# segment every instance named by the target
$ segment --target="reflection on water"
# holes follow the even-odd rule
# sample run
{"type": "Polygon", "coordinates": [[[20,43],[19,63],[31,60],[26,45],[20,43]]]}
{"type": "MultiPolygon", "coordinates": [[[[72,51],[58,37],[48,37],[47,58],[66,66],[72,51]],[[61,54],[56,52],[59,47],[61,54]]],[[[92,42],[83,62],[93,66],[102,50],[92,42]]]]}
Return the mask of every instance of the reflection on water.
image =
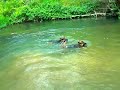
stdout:
{"type": "Polygon", "coordinates": [[[99,19],[101,20],[87,19],[88,20],[83,19],[83,20],[59,21],[48,22],[32,24],[22,24],[8,27],[0,31],[0,81],[1,79],[0,86],[0,90],[119,90],[120,86],[119,87],[120,71],[119,72],[120,65],[119,57],[120,45],[120,31],[119,33],[120,25],[120,21],[109,20],[99,19]],[[57,40],[62,36],[66,36],[69,41],[67,44],[68,45],[74,44],[78,42],[78,40],[85,40],[88,44],[88,48],[71,48],[73,49],[66,48],[62,48],[60,44],[52,44],[48,42],[51,40],[57,40]]]}

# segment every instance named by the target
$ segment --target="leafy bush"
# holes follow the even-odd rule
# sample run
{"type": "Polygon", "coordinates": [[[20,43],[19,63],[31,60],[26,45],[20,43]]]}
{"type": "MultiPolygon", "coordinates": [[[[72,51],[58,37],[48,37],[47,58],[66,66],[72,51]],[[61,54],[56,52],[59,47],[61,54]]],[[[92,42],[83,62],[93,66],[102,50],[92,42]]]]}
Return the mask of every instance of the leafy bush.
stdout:
{"type": "Polygon", "coordinates": [[[2,16],[4,15],[0,15],[0,28],[4,27],[9,24],[9,18],[7,17],[2,16]]]}
{"type": "Polygon", "coordinates": [[[1,24],[5,25],[17,23],[32,21],[39,21],[55,19],[70,18],[71,18],[72,15],[78,15],[88,13],[92,11],[93,11],[97,4],[96,5],[96,0],[18,0],[20,1],[16,0],[3,0],[1,1],[0,2],[0,15],[1,21],[4,21],[4,23],[2,22],[0,22],[1,24]]]}

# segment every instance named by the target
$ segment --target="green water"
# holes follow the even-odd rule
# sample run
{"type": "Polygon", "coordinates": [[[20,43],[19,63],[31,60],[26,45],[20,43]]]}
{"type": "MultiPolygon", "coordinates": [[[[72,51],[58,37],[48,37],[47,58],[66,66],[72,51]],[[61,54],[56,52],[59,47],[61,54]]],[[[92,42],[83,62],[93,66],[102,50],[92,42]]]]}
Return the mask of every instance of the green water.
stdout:
{"type": "Polygon", "coordinates": [[[115,20],[97,19],[84,19],[80,20],[74,20],[58,21],[54,21],[39,23],[33,23],[21,24],[10,26],[1,30],[0,31],[0,90],[119,90],[120,88],[120,21],[115,20]],[[79,40],[83,40],[87,42],[88,46],[87,48],[62,48],[60,44],[52,44],[47,41],[56,40],[63,36],[67,37],[69,41],[67,45],[75,44],[79,40]]]}

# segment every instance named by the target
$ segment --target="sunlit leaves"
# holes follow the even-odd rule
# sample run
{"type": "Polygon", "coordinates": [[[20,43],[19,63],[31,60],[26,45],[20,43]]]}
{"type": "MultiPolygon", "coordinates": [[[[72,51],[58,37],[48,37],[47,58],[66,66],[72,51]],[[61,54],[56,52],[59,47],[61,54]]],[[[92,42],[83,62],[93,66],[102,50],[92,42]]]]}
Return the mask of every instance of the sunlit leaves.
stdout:
{"type": "Polygon", "coordinates": [[[7,17],[9,17],[9,19],[7,22],[9,21],[10,24],[14,23],[18,23],[30,21],[37,21],[54,19],[71,18],[72,15],[77,15],[89,13],[89,12],[94,11],[94,10],[98,5],[99,0],[1,0],[0,3],[0,15],[4,17],[5,18],[0,20],[4,20],[6,18],[8,19],[7,17]]]}

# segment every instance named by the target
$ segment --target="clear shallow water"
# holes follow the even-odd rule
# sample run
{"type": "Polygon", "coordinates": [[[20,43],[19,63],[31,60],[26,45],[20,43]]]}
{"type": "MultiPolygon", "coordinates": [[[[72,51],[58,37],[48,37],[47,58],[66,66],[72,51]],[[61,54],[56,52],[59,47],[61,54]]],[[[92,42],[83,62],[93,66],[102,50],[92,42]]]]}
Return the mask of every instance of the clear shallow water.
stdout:
{"type": "Polygon", "coordinates": [[[97,19],[99,20],[91,19],[84,19],[82,20],[77,20],[57,21],[38,23],[34,23],[20,24],[8,27],[0,30],[0,90],[119,90],[120,88],[120,31],[120,21],[113,20],[97,19]],[[74,49],[65,48],[61,48],[61,44],[52,44],[47,41],[52,40],[57,40],[62,36],[66,36],[69,40],[68,45],[75,44],[79,40],[85,40],[88,44],[87,48],[74,49]]]}

